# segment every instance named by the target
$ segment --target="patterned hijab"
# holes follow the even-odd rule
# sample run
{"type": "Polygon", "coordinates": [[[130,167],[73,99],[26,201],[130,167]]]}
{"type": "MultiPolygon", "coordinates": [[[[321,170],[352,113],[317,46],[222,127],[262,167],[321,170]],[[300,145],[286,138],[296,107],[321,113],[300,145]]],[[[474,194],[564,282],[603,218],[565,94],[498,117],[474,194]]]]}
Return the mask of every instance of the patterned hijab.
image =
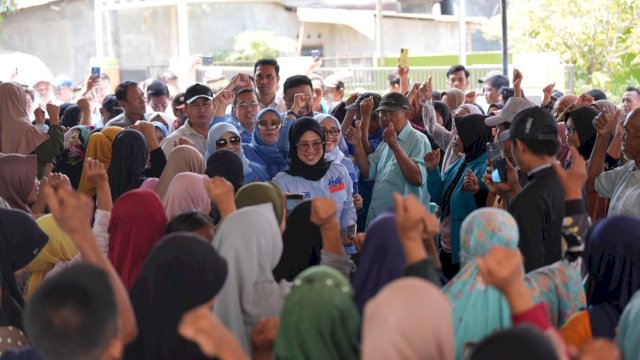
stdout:
{"type": "Polygon", "coordinates": [[[89,139],[90,127],[83,125],[79,125],[73,127],[66,132],[64,136],[64,147],[65,149],[59,158],[54,169],[55,172],[60,172],[68,176],[72,186],[76,189],[78,188],[80,181],[87,147],[87,143],[89,139]]]}
{"type": "Polygon", "coordinates": [[[460,257],[462,267],[458,273],[443,289],[447,295],[452,306],[453,322],[455,326],[456,358],[461,359],[466,342],[478,342],[495,331],[511,327],[511,315],[509,306],[505,297],[495,288],[484,283],[480,275],[476,262],[476,257],[486,255],[492,247],[499,246],[514,249],[518,248],[519,233],[516,221],[509,213],[503,210],[494,208],[481,208],[468,215],[461,226],[460,235],[461,248],[460,257]]]}

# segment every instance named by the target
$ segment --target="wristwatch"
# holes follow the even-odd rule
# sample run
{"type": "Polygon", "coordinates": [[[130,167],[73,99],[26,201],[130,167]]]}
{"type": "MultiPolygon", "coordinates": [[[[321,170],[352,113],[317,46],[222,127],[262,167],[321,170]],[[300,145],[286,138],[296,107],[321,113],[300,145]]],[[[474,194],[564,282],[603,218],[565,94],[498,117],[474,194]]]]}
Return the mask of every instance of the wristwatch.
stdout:
{"type": "Polygon", "coordinates": [[[300,115],[295,112],[291,110],[289,110],[286,115],[287,115],[287,116],[291,114],[292,115],[294,115],[296,119],[300,117],[300,115]]]}

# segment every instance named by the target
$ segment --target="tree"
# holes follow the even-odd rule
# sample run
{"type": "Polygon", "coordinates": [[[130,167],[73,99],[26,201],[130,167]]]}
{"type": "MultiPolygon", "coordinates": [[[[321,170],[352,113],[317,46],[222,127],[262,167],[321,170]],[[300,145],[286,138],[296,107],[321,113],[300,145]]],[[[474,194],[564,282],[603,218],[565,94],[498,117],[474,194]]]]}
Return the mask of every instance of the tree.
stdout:
{"type": "MultiPolygon", "coordinates": [[[[580,92],[588,88],[596,87],[607,90],[613,94],[620,95],[623,88],[628,83],[635,83],[640,76],[640,18],[640,0],[583,0],[575,2],[571,1],[543,0],[511,0],[508,4],[509,32],[509,46],[514,51],[551,51],[558,52],[565,63],[575,65],[577,81],[575,92],[580,92]]],[[[483,31],[488,38],[500,39],[500,15],[492,18],[483,31]]]]}
{"type": "Polygon", "coordinates": [[[286,55],[293,55],[297,45],[294,39],[282,36],[277,36],[273,31],[267,30],[259,30],[257,31],[246,31],[241,33],[234,37],[234,49],[227,58],[226,61],[251,60],[256,60],[262,58],[275,58],[286,55]]]}

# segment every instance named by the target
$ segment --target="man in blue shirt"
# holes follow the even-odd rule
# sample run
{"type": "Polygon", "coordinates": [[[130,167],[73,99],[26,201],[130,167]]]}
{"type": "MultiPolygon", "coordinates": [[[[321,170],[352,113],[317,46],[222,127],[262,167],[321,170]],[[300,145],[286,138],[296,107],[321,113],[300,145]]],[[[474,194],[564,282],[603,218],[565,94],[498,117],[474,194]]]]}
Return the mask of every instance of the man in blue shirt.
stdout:
{"type": "Polygon", "coordinates": [[[426,186],[426,168],[423,158],[424,154],[432,150],[426,136],[413,128],[409,123],[407,116],[409,105],[407,98],[403,95],[398,93],[389,93],[383,97],[377,110],[383,131],[383,143],[371,154],[367,156],[361,142],[361,130],[357,128],[349,128],[346,133],[346,140],[354,146],[356,160],[359,168],[364,177],[375,182],[367,219],[367,226],[380,213],[394,204],[392,193],[397,192],[404,195],[412,193],[419,197],[424,204],[428,204],[430,199],[426,186]]]}

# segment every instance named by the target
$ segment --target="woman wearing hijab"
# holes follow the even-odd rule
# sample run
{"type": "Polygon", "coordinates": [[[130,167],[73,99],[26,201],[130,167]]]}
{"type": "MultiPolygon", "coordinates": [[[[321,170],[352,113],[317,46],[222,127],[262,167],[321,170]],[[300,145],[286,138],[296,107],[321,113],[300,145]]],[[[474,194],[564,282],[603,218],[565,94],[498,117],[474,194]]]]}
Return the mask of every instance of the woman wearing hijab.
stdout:
{"type": "Polygon", "coordinates": [[[218,123],[210,129],[207,139],[207,147],[205,156],[208,160],[211,155],[220,150],[229,150],[241,159],[243,167],[244,179],[243,184],[259,181],[268,181],[272,179],[267,174],[263,166],[249,160],[245,157],[241,141],[240,135],[236,127],[228,123],[218,123]]]}
{"type": "Polygon", "coordinates": [[[151,249],[166,232],[167,220],[163,206],[157,194],[152,191],[143,189],[137,189],[122,195],[114,204],[108,228],[109,237],[108,250],[108,257],[127,289],[131,289],[140,270],[151,249]]]}
{"type": "Polygon", "coordinates": [[[456,88],[448,89],[442,93],[441,101],[447,104],[447,105],[452,112],[454,111],[463,104],[465,99],[465,95],[463,91],[456,88]]]}
{"type": "Polygon", "coordinates": [[[0,154],[0,197],[4,199],[11,208],[21,210],[31,214],[29,204],[35,202],[37,198],[39,189],[39,183],[36,177],[37,173],[37,161],[35,155],[5,154],[0,154]]]}
{"type": "Polygon", "coordinates": [[[360,256],[358,267],[352,276],[351,281],[356,294],[356,301],[359,311],[362,312],[367,301],[373,297],[387,284],[402,276],[405,264],[405,257],[396,228],[396,218],[395,213],[391,208],[380,214],[370,225],[366,232],[363,250],[360,256]]]}
{"type": "Polygon", "coordinates": [[[187,211],[196,210],[203,214],[208,214],[211,210],[211,201],[204,187],[204,180],[207,176],[189,172],[183,172],[175,176],[171,182],[162,200],[167,219],[171,220],[177,215],[187,211]]]}
{"type": "Polygon", "coordinates": [[[594,338],[599,337],[613,339],[621,315],[633,295],[640,287],[640,245],[637,241],[640,235],[640,222],[637,218],[622,216],[614,216],[601,221],[592,227],[587,238],[585,253],[587,273],[587,310],[579,312],[572,317],[559,331],[567,344],[580,348],[594,338]]]}
{"type": "Polygon", "coordinates": [[[360,318],[353,299],[353,291],[347,279],[336,271],[325,266],[316,266],[306,270],[296,277],[284,304],[274,350],[276,359],[341,359],[345,360],[354,359],[359,359],[359,343],[360,318]]]}
{"type": "Polygon", "coordinates": [[[446,129],[446,130],[451,131],[453,118],[451,111],[446,103],[442,101],[433,101],[432,105],[435,111],[436,120],[438,124],[446,129]]]}
{"type": "Polygon", "coordinates": [[[553,111],[553,115],[557,118],[559,122],[564,122],[564,118],[563,115],[566,110],[573,104],[578,100],[578,96],[569,94],[570,95],[564,95],[559,98],[554,105],[553,111]]]}
{"type": "Polygon", "coordinates": [[[130,190],[139,188],[143,181],[146,180],[146,176],[155,177],[161,174],[166,164],[164,153],[160,147],[155,148],[151,156],[150,156],[149,147],[144,136],[139,130],[127,129],[120,132],[116,137],[113,143],[112,150],[112,159],[108,171],[109,183],[114,201],[121,195],[130,190]],[[147,163],[150,157],[151,166],[147,169],[147,163]]]}
{"type": "Polygon", "coordinates": [[[279,262],[273,271],[274,277],[276,281],[284,280],[291,281],[300,273],[310,267],[320,263],[320,254],[322,247],[322,239],[319,227],[310,221],[311,207],[311,201],[303,201],[296,206],[287,216],[286,221],[287,225],[283,235],[283,251],[279,262]]]}
{"type": "Polygon", "coordinates": [[[130,295],[138,328],[138,338],[125,349],[124,359],[167,359],[208,359],[194,342],[187,340],[178,334],[178,325],[183,314],[192,308],[212,302],[224,284],[227,274],[227,262],[205,240],[198,236],[184,232],[178,232],[164,237],[153,249],[141,270],[130,295]]]}
{"type": "Polygon", "coordinates": [[[271,204],[278,224],[281,224],[283,220],[285,210],[285,206],[283,194],[277,186],[269,182],[255,182],[243,186],[236,192],[235,199],[236,209],[268,203],[271,204]]]}
{"type": "Polygon", "coordinates": [[[451,319],[451,309],[447,298],[436,286],[422,279],[411,277],[406,277],[394,281],[385,286],[381,291],[368,302],[364,310],[362,333],[362,359],[392,359],[415,360],[427,358],[437,360],[450,360],[454,358],[455,353],[453,324],[451,319]]]}
{"type": "Polygon", "coordinates": [[[275,109],[265,108],[256,116],[256,126],[254,129],[251,142],[242,146],[247,159],[260,165],[264,168],[269,178],[273,178],[277,173],[283,170],[287,167],[286,155],[279,150],[276,145],[279,135],[281,124],[280,114],[275,109]]]}
{"type": "Polygon", "coordinates": [[[222,177],[233,185],[236,193],[244,183],[243,161],[235,154],[228,150],[217,150],[207,160],[207,164],[205,174],[210,178],[217,176],[222,177]]]}
{"type": "Polygon", "coordinates": [[[1,285],[0,326],[12,326],[23,329],[22,318],[22,308],[24,304],[24,300],[17,283],[15,273],[25,268],[38,254],[48,241],[47,235],[42,231],[30,216],[19,210],[0,209],[0,259],[1,285]]]}
{"type": "Polygon", "coordinates": [[[297,120],[289,130],[289,142],[290,146],[288,154],[289,167],[286,171],[278,173],[273,181],[284,193],[303,193],[306,200],[317,197],[327,197],[333,199],[336,204],[337,210],[336,215],[339,220],[341,229],[345,229],[356,223],[357,218],[353,201],[353,186],[347,168],[335,161],[330,161],[325,158],[325,148],[326,142],[323,130],[317,121],[309,117],[304,117],[297,120]]]}
{"type": "Polygon", "coordinates": [[[54,167],[53,172],[57,172],[62,173],[68,176],[73,188],[77,189],[79,185],[83,168],[84,160],[90,133],[90,126],[80,125],[73,127],[64,134],[64,151],[58,159],[54,167]]]}
{"type": "MultiPolygon", "coordinates": [[[[99,131],[90,135],[87,145],[87,149],[85,153],[85,158],[91,158],[100,161],[108,171],[111,162],[112,154],[112,144],[116,137],[124,128],[118,127],[106,127],[99,131]]],[[[94,197],[96,193],[96,189],[93,183],[88,179],[83,170],[78,187],[78,191],[83,193],[91,197],[94,197]]]]}
{"type": "Polygon", "coordinates": [[[469,342],[477,342],[496,331],[510,327],[512,323],[509,305],[506,299],[498,289],[484,284],[478,269],[476,258],[487,254],[492,247],[500,246],[517,250],[519,237],[518,226],[514,218],[506,211],[494,208],[481,208],[468,215],[460,227],[460,263],[462,267],[456,276],[443,288],[443,292],[447,295],[451,304],[455,328],[456,358],[462,360],[465,346],[469,342]]]}
{"type": "Polygon", "coordinates": [[[64,127],[69,128],[75,127],[80,123],[81,117],[81,109],[75,104],[70,104],[67,106],[62,114],[60,121],[64,127]]]}
{"type": "Polygon", "coordinates": [[[320,123],[325,137],[325,159],[340,163],[346,167],[353,184],[353,190],[354,194],[358,194],[358,181],[359,171],[351,159],[345,155],[347,148],[347,144],[342,134],[341,125],[335,117],[327,114],[319,114],[314,116],[314,119],[320,123]]]}
{"type": "Polygon", "coordinates": [[[457,152],[464,152],[464,157],[459,159],[441,176],[437,164],[428,165],[428,171],[427,184],[432,201],[441,206],[440,217],[441,222],[440,237],[440,242],[442,249],[440,256],[445,275],[450,278],[459,270],[460,257],[460,226],[465,217],[477,208],[483,206],[486,201],[487,188],[482,181],[478,181],[478,189],[476,193],[472,193],[464,185],[464,179],[467,172],[472,172],[477,179],[481,179],[486,169],[487,156],[486,151],[486,144],[492,140],[491,129],[484,124],[485,115],[474,114],[455,118],[455,125],[459,135],[455,140],[457,152]]]}
{"type": "Polygon", "coordinates": [[[205,165],[204,158],[200,152],[192,146],[188,145],[181,145],[174,148],[169,155],[166,165],[159,180],[156,191],[161,198],[164,198],[170,183],[177,174],[185,172],[189,172],[202,175],[205,171],[205,165]]]}
{"type": "Polygon", "coordinates": [[[63,150],[63,131],[58,119],[58,114],[50,114],[51,120],[48,132],[45,134],[30,123],[26,100],[26,94],[20,85],[12,82],[0,83],[0,153],[9,154],[13,153],[25,155],[32,154],[37,155],[37,174],[39,179],[45,176],[45,165],[61,154],[63,150]]]}
{"type": "Polygon", "coordinates": [[[553,359],[561,359],[549,337],[539,330],[535,328],[527,326],[519,326],[498,332],[488,337],[482,341],[471,351],[470,360],[520,359],[524,360],[553,359]]]}
{"type": "Polygon", "coordinates": [[[48,272],[52,270],[57,263],[62,261],[67,262],[71,261],[79,252],[76,246],[66,233],[59,227],[51,214],[46,214],[35,221],[48,237],[49,240],[42,250],[32,261],[28,271],[29,279],[23,296],[28,299],[36,290],[45,278],[48,272]]]}

